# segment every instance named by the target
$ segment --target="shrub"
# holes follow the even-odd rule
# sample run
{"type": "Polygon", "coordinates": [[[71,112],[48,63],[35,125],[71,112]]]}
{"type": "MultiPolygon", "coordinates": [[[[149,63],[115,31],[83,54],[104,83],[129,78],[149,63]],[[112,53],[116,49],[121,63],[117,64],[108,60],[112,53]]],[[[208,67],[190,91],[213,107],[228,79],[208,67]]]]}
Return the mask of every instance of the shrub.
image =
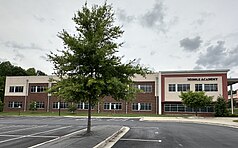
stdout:
{"type": "Polygon", "coordinates": [[[222,96],[220,96],[216,99],[218,100],[215,102],[215,116],[220,117],[228,116],[228,112],[226,104],[227,104],[225,100],[222,96]]]}
{"type": "Polygon", "coordinates": [[[0,112],[2,112],[4,107],[4,103],[0,100],[0,112]]]}
{"type": "Polygon", "coordinates": [[[31,102],[29,106],[29,110],[34,111],[38,110],[37,109],[36,104],[36,102],[31,102]]]}

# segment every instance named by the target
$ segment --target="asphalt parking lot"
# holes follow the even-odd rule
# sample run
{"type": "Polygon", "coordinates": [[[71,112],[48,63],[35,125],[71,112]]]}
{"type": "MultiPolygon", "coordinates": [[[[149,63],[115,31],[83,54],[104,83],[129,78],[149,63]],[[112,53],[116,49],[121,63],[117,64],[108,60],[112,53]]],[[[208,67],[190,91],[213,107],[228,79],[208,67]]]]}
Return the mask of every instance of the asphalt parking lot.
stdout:
{"type": "Polygon", "coordinates": [[[87,123],[87,119],[79,117],[23,117],[0,117],[0,148],[24,148],[28,147],[32,148],[36,147],[41,148],[76,148],[80,147],[87,148],[91,148],[103,141],[115,133],[123,126],[129,127],[130,129],[127,133],[114,143],[113,148],[130,147],[130,148],[159,147],[190,147],[188,148],[213,147],[220,148],[229,147],[236,148],[238,144],[238,128],[234,128],[223,126],[211,125],[195,123],[171,122],[156,122],[140,121],[139,118],[92,118],[92,130],[91,135],[86,135],[79,132],[85,130],[87,123]]]}
{"type": "Polygon", "coordinates": [[[47,141],[59,139],[61,137],[65,137],[69,136],[75,132],[77,132],[82,129],[86,127],[84,126],[74,126],[54,125],[35,125],[31,124],[27,125],[9,125],[5,124],[7,125],[0,125],[0,147],[16,148],[23,147],[33,147],[39,144],[43,143],[47,141]]]}

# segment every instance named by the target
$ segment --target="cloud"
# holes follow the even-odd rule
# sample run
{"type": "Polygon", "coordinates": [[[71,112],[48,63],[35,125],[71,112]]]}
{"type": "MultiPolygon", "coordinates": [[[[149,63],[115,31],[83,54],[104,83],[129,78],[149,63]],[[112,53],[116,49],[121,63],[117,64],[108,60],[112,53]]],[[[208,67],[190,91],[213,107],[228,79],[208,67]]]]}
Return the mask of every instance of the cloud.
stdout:
{"type": "Polygon", "coordinates": [[[198,36],[194,38],[189,39],[191,38],[185,38],[181,40],[180,41],[180,47],[183,47],[185,51],[194,51],[198,49],[201,45],[202,41],[203,42],[199,36],[198,36]]]}
{"type": "Polygon", "coordinates": [[[13,51],[15,54],[15,58],[14,56],[13,60],[18,61],[22,61],[23,58],[24,60],[25,56],[24,55],[19,53],[18,51],[14,49],[13,51]]]}
{"type": "Polygon", "coordinates": [[[39,57],[41,58],[39,59],[42,59],[46,61],[49,59],[44,55],[43,55],[39,57]]]}
{"type": "Polygon", "coordinates": [[[181,59],[181,57],[174,55],[170,54],[169,56],[173,59],[181,59]]]}
{"type": "Polygon", "coordinates": [[[237,67],[238,65],[238,59],[237,61],[238,53],[238,45],[236,48],[229,50],[223,45],[225,45],[225,41],[219,41],[218,40],[217,45],[212,45],[208,47],[205,53],[201,53],[198,60],[196,62],[197,66],[203,67],[206,68],[230,68],[237,67]]]}
{"type": "Polygon", "coordinates": [[[158,52],[154,51],[151,51],[150,54],[152,56],[156,54],[158,52]]]}
{"type": "Polygon", "coordinates": [[[135,16],[131,16],[127,15],[125,10],[123,9],[117,9],[117,12],[116,13],[120,21],[121,21],[127,24],[133,22],[135,20],[135,16]]]}
{"type": "Polygon", "coordinates": [[[32,16],[37,20],[41,22],[45,22],[46,20],[46,19],[40,16],[34,15],[32,16]]]}
{"type": "Polygon", "coordinates": [[[6,41],[8,42],[3,42],[3,45],[10,48],[21,49],[31,49],[40,50],[44,50],[42,48],[34,43],[30,43],[30,45],[28,45],[20,44],[14,41],[6,41]]]}
{"type": "Polygon", "coordinates": [[[154,29],[155,28],[159,31],[164,32],[164,33],[168,30],[166,29],[165,16],[165,11],[163,3],[159,2],[161,3],[156,3],[153,8],[153,9],[148,11],[143,15],[142,15],[140,20],[141,24],[143,27],[152,28],[154,29]]]}

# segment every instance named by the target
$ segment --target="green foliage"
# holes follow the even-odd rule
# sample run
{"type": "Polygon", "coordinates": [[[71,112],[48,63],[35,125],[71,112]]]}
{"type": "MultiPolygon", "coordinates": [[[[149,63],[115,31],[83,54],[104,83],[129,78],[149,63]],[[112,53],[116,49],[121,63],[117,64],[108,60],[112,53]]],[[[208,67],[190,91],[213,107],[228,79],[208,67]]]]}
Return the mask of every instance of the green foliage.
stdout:
{"type": "MultiPolygon", "coordinates": [[[[57,36],[63,40],[64,46],[64,50],[58,51],[62,54],[58,55],[53,53],[49,54],[49,59],[53,62],[55,73],[60,79],[55,86],[52,87],[49,91],[55,94],[68,102],[88,102],[89,106],[97,103],[101,99],[106,96],[111,96],[116,100],[130,100],[135,97],[135,94],[138,90],[132,87],[132,77],[136,74],[144,75],[148,72],[147,68],[143,68],[139,65],[136,65],[134,60],[124,64],[121,62],[121,58],[116,55],[118,48],[123,45],[115,40],[122,36],[123,32],[120,26],[114,26],[114,13],[111,5],[105,4],[101,6],[94,5],[91,9],[87,7],[87,3],[86,2],[81,11],[79,11],[74,15],[73,20],[76,24],[76,34],[71,35],[64,30],[57,36]]],[[[89,119],[91,112],[90,114],[91,107],[89,107],[89,119]]]]}
{"type": "Polygon", "coordinates": [[[220,95],[217,99],[217,101],[215,103],[215,116],[224,117],[224,116],[228,116],[227,103],[223,97],[221,96],[220,95]]]}
{"type": "Polygon", "coordinates": [[[36,111],[36,109],[37,111],[36,102],[31,102],[29,105],[29,110],[32,111],[36,111]]]}
{"type": "Polygon", "coordinates": [[[0,100],[0,112],[2,112],[4,107],[4,103],[0,100]]]}
{"type": "Polygon", "coordinates": [[[77,109],[77,105],[73,103],[68,106],[68,111],[72,113],[74,113],[77,109]]]}
{"type": "Polygon", "coordinates": [[[178,97],[182,98],[182,100],[183,104],[194,109],[195,109],[196,113],[196,117],[197,115],[197,110],[200,108],[206,107],[210,105],[211,105],[213,97],[205,95],[205,92],[194,92],[190,91],[188,92],[181,92],[181,95],[178,97]]]}
{"type": "Polygon", "coordinates": [[[36,76],[36,72],[35,68],[28,68],[26,71],[27,75],[30,76],[36,76]]]}

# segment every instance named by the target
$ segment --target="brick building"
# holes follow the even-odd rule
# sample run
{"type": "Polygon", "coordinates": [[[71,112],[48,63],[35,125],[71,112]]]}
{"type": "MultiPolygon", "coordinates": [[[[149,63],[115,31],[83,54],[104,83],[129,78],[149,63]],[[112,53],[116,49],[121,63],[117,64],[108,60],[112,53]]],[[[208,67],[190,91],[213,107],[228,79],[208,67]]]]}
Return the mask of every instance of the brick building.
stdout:
{"type": "MultiPolygon", "coordinates": [[[[133,78],[136,87],[143,90],[143,92],[136,95],[136,99],[131,102],[122,101],[118,102],[110,97],[106,97],[92,108],[94,112],[100,112],[123,113],[127,114],[136,113],[141,113],[143,114],[148,113],[152,114],[175,113],[189,113],[193,112],[193,109],[185,107],[181,102],[179,96],[181,91],[205,91],[206,94],[210,96],[214,96],[214,102],[218,96],[221,95],[226,99],[228,99],[227,88],[228,83],[227,74],[228,70],[193,70],[189,71],[162,71],[157,73],[149,74],[145,78],[139,75],[133,78]]],[[[68,106],[67,102],[60,101],[55,97],[45,91],[47,88],[52,86],[52,82],[48,81],[52,78],[58,78],[54,76],[10,76],[6,78],[5,93],[4,104],[5,102],[4,111],[19,111],[19,109],[23,111],[29,110],[29,104],[32,102],[36,102],[37,111],[52,112],[58,111],[60,104],[60,109],[67,111],[68,106]]],[[[82,102],[77,104],[77,112],[87,111],[88,107],[87,103],[82,102]]],[[[213,107],[209,107],[198,110],[201,113],[206,113],[213,112],[213,107]]]]}

